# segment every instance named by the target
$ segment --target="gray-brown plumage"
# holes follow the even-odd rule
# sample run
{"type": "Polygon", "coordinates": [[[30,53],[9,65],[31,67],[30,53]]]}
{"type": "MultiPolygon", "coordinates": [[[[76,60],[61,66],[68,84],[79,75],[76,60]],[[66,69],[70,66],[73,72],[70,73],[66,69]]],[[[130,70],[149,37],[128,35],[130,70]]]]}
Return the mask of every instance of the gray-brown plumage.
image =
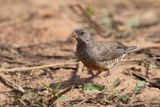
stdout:
{"type": "Polygon", "coordinates": [[[110,69],[119,63],[125,55],[136,50],[137,50],[137,48],[136,46],[132,46],[128,47],[118,44],[104,43],[96,42],[93,38],[92,34],[86,30],[82,28],[78,28],[74,30],[71,35],[76,38],[77,42],[76,54],[79,59],[84,65],[85,66],[90,69],[95,70],[101,71],[105,71],[110,69]]]}

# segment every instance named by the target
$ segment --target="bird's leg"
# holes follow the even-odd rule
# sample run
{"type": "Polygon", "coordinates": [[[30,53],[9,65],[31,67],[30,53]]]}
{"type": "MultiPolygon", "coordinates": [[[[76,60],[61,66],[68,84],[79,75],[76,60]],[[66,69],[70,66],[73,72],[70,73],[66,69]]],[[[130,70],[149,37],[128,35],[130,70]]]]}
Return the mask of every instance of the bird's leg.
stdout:
{"type": "Polygon", "coordinates": [[[95,76],[95,75],[92,69],[88,69],[89,72],[87,73],[93,75],[91,76],[95,76]]]}
{"type": "Polygon", "coordinates": [[[97,71],[99,72],[95,75],[98,75],[102,73],[102,71],[97,71]]]}
{"type": "Polygon", "coordinates": [[[107,77],[111,75],[110,71],[108,70],[107,69],[107,74],[106,72],[104,76],[107,77]]]}
{"type": "Polygon", "coordinates": [[[82,73],[84,68],[84,64],[83,63],[79,61],[78,68],[78,73],[82,73]]]}
{"type": "Polygon", "coordinates": [[[98,71],[97,73],[94,73],[94,71],[90,69],[88,70],[89,72],[89,74],[93,75],[91,76],[96,76],[100,74],[102,71],[98,71]]]}

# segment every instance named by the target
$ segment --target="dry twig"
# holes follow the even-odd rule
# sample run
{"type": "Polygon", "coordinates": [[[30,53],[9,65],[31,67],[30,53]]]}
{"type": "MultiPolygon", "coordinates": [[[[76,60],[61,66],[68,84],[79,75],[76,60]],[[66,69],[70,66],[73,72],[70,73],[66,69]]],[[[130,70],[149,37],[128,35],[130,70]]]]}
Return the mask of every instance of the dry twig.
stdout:
{"type": "Polygon", "coordinates": [[[147,82],[151,85],[151,86],[156,87],[160,89],[160,84],[156,83],[144,76],[135,72],[132,72],[133,76],[134,76],[147,82]]]}
{"type": "Polygon", "coordinates": [[[56,96],[49,101],[49,105],[52,106],[54,106],[56,100],[64,94],[71,90],[74,86],[71,86],[67,88],[61,92],[56,96]]]}
{"type": "Polygon", "coordinates": [[[76,107],[77,107],[81,105],[87,101],[89,100],[87,99],[85,99],[81,101],[77,104],[73,106],[76,107]]]}
{"type": "Polygon", "coordinates": [[[144,102],[135,102],[127,104],[121,104],[123,103],[118,104],[118,107],[140,107],[142,106],[147,107],[151,107],[148,105],[151,105],[155,107],[159,107],[155,105],[160,105],[160,101],[156,101],[146,102],[142,101],[144,102]]]}
{"type": "Polygon", "coordinates": [[[20,92],[24,93],[25,91],[22,87],[12,82],[5,78],[3,77],[5,76],[0,75],[0,81],[5,85],[10,88],[12,88],[19,91],[20,92]]]}
{"type": "Polygon", "coordinates": [[[8,72],[21,71],[29,71],[43,69],[47,68],[51,68],[55,67],[53,68],[58,67],[69,65],[74,65],[80,63],[78,62],[67,62],[65,63],[58,63],[46,65],[44,65],[29,67],[18,68],[4,69],[0,69],[0,72],[8,72]]]}
{"type": "Polygon", "coordinates": [[[146,68],[146,70],[145,77],[149,78],[149,66],[151,62],[149,59],[139,58],[136,58],[132,59],[123,59],[122,61],[126,62],[129,61],[135,61],[143,63],[145,68],[146,68]]]}
{"type": "Polygon", "coordinates": [[[123,104],[118,104],[118,106],[123,107],[137,107],[138,105],[138,107],[146,105],[145,104],[145,102],[134,102],[136,103],[123,104]]]}

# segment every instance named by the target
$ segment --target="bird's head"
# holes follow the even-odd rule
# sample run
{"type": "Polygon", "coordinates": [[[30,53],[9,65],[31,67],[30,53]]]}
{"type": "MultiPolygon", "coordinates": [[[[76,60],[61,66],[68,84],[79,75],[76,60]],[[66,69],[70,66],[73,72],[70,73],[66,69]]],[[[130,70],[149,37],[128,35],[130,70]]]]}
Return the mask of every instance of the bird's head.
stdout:
{"type": "Polygon", "coordinates": [[[93,38],[91,33],[85,29],[83,28],[77,28],[72,32],[71,36],[75,38],[77,38],[75,39],[79,42],[82,42],[86,44],[89,44],[93,42],[93,38]]]}

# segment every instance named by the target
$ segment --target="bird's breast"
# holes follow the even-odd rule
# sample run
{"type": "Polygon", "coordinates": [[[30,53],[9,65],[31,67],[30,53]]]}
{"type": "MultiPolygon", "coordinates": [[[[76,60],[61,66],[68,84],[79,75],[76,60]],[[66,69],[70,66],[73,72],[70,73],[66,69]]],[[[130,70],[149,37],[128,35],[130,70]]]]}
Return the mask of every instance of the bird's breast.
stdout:
{"type": "Polygon", "coordinates": [[[91,50],[88,49],[83,47],[84,48],[80,47],[77,46],[76,55],[79,59],[80,60],[85,64],[90,64],[95,62],[94,59],[90,53],[91,53],[91,50]]]}

